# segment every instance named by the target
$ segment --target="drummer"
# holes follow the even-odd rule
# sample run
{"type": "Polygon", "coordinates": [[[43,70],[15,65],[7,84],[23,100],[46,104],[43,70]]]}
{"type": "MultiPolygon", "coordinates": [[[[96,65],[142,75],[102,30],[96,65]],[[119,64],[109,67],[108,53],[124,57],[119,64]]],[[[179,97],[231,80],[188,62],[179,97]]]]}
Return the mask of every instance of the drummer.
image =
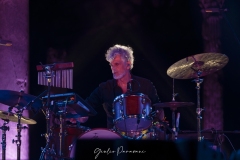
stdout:
{"type": "MultiPolygon", "coordinates": [[[[117,44],[108,49],[105,55],[107,61],[108,61],[112,71],[113,79],[111,79],[101,83],[90,95],[86,100],[93,108],[99,107],[103,107],[106,113],[107,117],[107,128],[111,129],[114,127],[113,118],[114,118],[112,110],[113,110],[113,102],[116,97],[122,94],[125,94],[130,91],[144,94],[148,96],[152,104],[159,103],[159,98],[155,87],[151,81],[145,78],[139,77],[132,74],[131,71],[133,67],[134,61],[133,51],[131,47],[117,44]],[[128,82],[132,82],[131,83],[130,87],[128,82]]],[[[163,113],[160,119],[165,118],[163,113]]]]}

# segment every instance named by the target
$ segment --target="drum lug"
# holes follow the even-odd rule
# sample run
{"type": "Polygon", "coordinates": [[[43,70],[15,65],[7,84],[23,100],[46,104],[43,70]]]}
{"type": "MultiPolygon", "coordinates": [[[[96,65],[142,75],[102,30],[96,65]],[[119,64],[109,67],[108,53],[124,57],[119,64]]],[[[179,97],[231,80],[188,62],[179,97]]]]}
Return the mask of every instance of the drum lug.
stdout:
{"type": "Polygon", "coordinates": [[[145,104],[146,101],[144,97],[142,100],[143,105],[144,104],[145,104]]]}
{"type": "Polygon", "coordinates": [[[120,113],[123,118],[124,118],[123,110],[121,108],[120,113]]]}
{"type": "Polygon", "coordinates": [[[146,115],[146,109],[145,107],[142,111],[143,116],[145,117],[146,115]]]}
{"type": "Polygon", "coordinates": [[[123,100],[122,97],[119,101],[119,104],[122,105],[123,104],[123,100]]]}
{"type": "Polygon", "coordinates": [[[68,147],[69,149],[69,151],[71,151],[73,147],[73,144],[72,144],[68,147]]]}
{"type": "Polygon", "coordinates": [[[113,114],[115,114],[115,110],[113,108],[112,110],[113,114]]]}

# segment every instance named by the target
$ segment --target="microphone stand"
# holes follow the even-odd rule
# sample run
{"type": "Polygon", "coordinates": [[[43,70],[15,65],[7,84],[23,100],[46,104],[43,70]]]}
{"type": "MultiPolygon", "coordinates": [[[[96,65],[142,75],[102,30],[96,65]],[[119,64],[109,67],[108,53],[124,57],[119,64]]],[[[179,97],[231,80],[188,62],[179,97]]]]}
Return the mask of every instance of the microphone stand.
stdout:
{"type": "Polygon", "coordinates": [[[51,113],[50,104],[50,94],[51,86],[50,88],[51,80],[51,79],[54,74],[54,73],[51,68],[54,66],[45,65],[47,66],[42,65],[43,69],[45,69],[45,76],[47,79],[48,88],[47,91],[47,100],[45,116],[46,116],[46,132],[48,132],[44,134],[41,136],[45,136],[46,140],[46,144],[45,148],[42,148],[42,153],[40,159],[43,159],[43,155],[47,156],[44,158],[49,159],[53,159],[52,156],[56,154],[52,149],[51,151],[49,147],[50,139],[52,135],[50,127],[50,122],[51,116],[50,111],[51,113]]]}
{"type": "Polygon", "coordinates": [[[28,111],[28,109],[32,110],[31,107],[29,109],[29,106],[30,106],[38,99],[39,99],[49,90],[46,90],[43,92],[34,99],[27,104],[24,108],[25,109],[27,109],[28,111]]]}
{"type": "Polygon", "coordinates": [[[2,131],[2,143],[1,141],[2,147],[2,160],[5,160],[6,156],[6,131],[9,131],[9,126],[5,126],[9,123],[9,120],[2,119],[4,120],[3,126],[1,127],[0,128],[2,131]]]}

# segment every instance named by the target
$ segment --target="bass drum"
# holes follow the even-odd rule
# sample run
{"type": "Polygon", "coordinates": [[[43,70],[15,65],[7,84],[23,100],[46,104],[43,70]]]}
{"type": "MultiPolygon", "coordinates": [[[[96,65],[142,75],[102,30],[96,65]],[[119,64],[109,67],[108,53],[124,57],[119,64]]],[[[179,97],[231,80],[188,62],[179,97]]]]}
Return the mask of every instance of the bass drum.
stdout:
{"type": "Polygon", "coordinates": [[[97,128],[95,129],[91,129],[87,131],[78,137],[78,138],[75,142],[73,146],[70,154],[70,158],[74,159],[75,153],[76,144],[77,140],[91,140],[106,139],[110,140],[113,139],[111,140],[118,139],[122,139],[122,136],[114,131],[109,129],[101,128],[97,128]]]}
{"type": "MultiPolygon", "coordinates": [[[[75,125],[68,125],[64,128],[63,129],[63,135],[61,139],[62,143],[61,149],[62,155],[61,157],[68,158],[71,150],[72,144],[75,142],[79,135],[83,134],[87,129],[86,127],[82,126],[79,127],[75,125]]],[[[60,135],[60,130],[59,126],[55,126],[51,128],[52,134],[52,136],[50,140],[50,146],[55,152],[58,158],[59,154],[60,150],[60,140],[59,133],[60,135]]]]}

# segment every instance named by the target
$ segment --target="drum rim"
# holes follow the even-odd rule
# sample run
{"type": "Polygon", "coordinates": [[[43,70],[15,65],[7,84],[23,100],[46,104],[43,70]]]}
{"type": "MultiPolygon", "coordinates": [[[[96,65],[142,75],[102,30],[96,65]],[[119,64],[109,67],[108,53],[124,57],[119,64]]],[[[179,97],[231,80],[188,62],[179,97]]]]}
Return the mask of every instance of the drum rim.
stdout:
{"type": "MultiPolygon", "coordinates": [[[[122,116],[116,119],[114,119],[114,123],[116,121],[121,121],[119,120],[123,121],[125,119],[132,119],[130,118],[136,119],[140,117],[138,116],[143,114],[138,114],[140,115],[124,115],[122,118],[122,116]]],[[[141,115],[140,119],[144,119],[151,120],[152,122],[153,118],[150,116],[149,115],[142,117],[141,115]]]]}
{"type": "Polygon", "coordinates": [[[145,94],[138,92],[136,93],[130,93],[132,94],[128,93],[125,93],[118,96],[114,99],[114,102],[121,98],[127,97],[130,96],[146,96],[145,99],[146,97],[150,100],[148,96],[145,94]]]}
{"type": "Polygon", "coordinates": [[[122,137],[118,132],[113,129],[105,128],[91,128],[85,131],[79,135],[78,134],[78,138],[82,137],[83,135],[91,132],[92,131],[99,130],[104,131],[102,130],[107,131],[108,131],[115,134],[119,136],[120,140],[122,137]]]}
{"type": "Polygon", "coordinates": [[[149,125],[146,125],[148,126],[140,129],[134,130],[130,130],[128,131],[120,129],[121,127],[120,128],[118,124],[120,124],[117,122],[123,122],[118,119],[115,121],[114,120],[114,125],[117,130],[117,131],[128,132],[141,132],[148,129],[152,126],[152,119],[148,119],[148,121],[147,121],[149,125]]]}

